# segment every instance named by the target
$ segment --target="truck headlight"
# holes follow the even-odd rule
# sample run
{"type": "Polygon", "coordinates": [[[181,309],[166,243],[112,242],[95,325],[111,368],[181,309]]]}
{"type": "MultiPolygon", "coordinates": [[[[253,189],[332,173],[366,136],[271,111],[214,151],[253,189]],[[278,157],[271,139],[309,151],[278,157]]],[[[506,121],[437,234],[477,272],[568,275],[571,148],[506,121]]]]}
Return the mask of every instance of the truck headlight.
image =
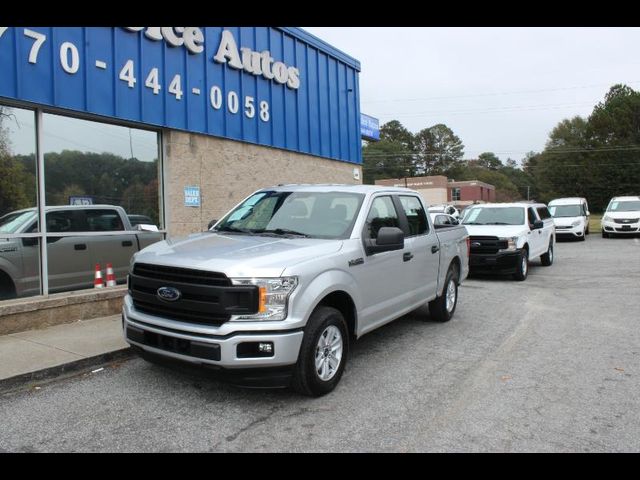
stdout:
{"type": "Polygon", "coordinates": [[[298,283],[297,277],[292,277],[264,278],[232,278],[231,280],[233,285],[256,285],[259,289],[259,309],[258,313],[250,315],[242,315],[234,316],[234,320],[245,320],[249,321],[262,320],[284,320],[287,315],[288,298],[296,287],[298,283]]]}
{"type": "Polygon", "coordinates": [[[582,223],[579,220],[578,221],[574,221],[572,224],[573,227],[576,227],[580,225],[582,223]]]}
{"type": "Polygon", "coordinates": [[[507,243],[507,248],[505,249],[501,249],[501,251],[516,251],[517,247],[517,245],[518,237],[506,237],[504,238],[499,238],[499,240],[508,242],[507,243]]]}

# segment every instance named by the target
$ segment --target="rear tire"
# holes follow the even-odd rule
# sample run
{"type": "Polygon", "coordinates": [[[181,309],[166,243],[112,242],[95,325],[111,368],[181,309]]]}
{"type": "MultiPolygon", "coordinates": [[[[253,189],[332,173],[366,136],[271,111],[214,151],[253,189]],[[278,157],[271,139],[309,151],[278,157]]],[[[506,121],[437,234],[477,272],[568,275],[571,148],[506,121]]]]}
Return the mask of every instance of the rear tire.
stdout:
{"type": "MultiPolygon", "coordinates": [[[[554,254],[553,241],[550,241],[548,249],[546,253],[542,255],[541,256],[541,262],[543,266],[551,266],[553,263],[554,258],[554,254]]],[[[584,237],[582,237],[582,240],[584,240],[584,237]]]]}
{"type": "Polygon", "coordinates": [[[320,306],[312,314],[306,327],[291,386],[296,392],[309,396],[322,396],[332,391],[339,382],[344,371],[347,360],[349,339],[347,327],[342,313],[336,309],[331,307],[320,306]]]}
{"type": "Polygon", "coordinates": [[[523,281],[527,279],[528,273],[528,249],[523,249],[519,258],[516,272],[513,274],[513,278],[518,281],[523,281]]]}
{"type": "Polygon", "coordinates": [[[432,319],[438,322],[447,322],[453,317],[457,305],[458,293],[458,274],[457,270],[453,265],[448,270],[444,285],[443,294],[430,302],[429,303],[429,311],[432,319]]]}

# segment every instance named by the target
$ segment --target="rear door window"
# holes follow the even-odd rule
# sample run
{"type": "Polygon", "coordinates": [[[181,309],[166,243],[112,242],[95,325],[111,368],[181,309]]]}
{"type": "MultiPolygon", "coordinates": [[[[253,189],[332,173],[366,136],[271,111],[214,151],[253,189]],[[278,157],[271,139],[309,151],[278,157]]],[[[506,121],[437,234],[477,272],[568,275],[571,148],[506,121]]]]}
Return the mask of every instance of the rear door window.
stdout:
{"type": "Polygon", "coordinates": [[[399,196],[400,201],[407,219],[409,226],[410,236],[420,235],[428,233],[428,224],[425,211],[419,199],[414,196],[399,196]]]}
{"type": "Polygon", "coordinates": [[[116,210],[100,209],[88,209],[84,211],[86,219],[87,231],[93,232],[112,231],[123,231],[124,227],[122,220],[119,214],[116,210]]]}

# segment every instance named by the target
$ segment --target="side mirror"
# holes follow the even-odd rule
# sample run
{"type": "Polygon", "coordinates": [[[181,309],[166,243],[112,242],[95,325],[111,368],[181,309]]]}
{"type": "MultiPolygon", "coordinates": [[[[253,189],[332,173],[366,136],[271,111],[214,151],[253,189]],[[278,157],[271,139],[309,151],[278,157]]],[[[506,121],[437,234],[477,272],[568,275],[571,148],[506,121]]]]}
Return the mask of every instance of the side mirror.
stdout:
{"type": "Polygon", "coordinates": [[[207,229],[211,229],[211,227],[212,227],[219,221],[216,219],[214,219],[210,221],[208,225],[207,229]]]}
{"type": "Polygon", "coordinates": [[[587,215],[585,216],[589,216],[590,214],[589,210],[586,210],[585,214],[587,215]]]}
{"type": "Polygon", "coordinates": [[[545,226],[544,225],[543,221],[539,220],[535,220],[532,227],[532,230],[541,229],[545,226]]]}
{"type": "Polygon", "coordinates": [[[370,255],[383,252],[404,249],[404,233],[399,227],[382,227],[378,232],[377,238],[374,240],[369,240],[366,250],[367,254],[370,255]]]}

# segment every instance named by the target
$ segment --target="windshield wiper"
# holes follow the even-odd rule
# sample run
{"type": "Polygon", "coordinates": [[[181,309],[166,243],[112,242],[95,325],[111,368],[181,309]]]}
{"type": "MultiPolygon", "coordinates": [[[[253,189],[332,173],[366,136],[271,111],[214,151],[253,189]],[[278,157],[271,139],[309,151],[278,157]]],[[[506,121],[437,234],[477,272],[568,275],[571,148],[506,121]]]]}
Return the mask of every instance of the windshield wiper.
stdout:
{"type": "Polygon", "coordinates": [[[490,222],[485,225],[512,225],[512,224],[504,222],[490,222]]]}
{"type": "Polygon", "coordinates": [[[464,222],[461,224],[466,225],[485,225],[485,223],[475,222],[464,222]]]}
{"type": "Polygon", "coordinates": [[[311,237],[307,234],[287,229],[278,228],[274,229],[256,230],[255,233],[258,234],[264,234],[287,235],[291,235],[300,236],[306,238],[311,237]]]}
{"type": "Polygon", "coordinates": [[[254,235],[254,232],[249,229],[235,228],[237,227],[228,226],[227,226],[213,230],[209,230],[209,231],[216,232],[224,232],[241,233],[250,235],[254,235]]]}

